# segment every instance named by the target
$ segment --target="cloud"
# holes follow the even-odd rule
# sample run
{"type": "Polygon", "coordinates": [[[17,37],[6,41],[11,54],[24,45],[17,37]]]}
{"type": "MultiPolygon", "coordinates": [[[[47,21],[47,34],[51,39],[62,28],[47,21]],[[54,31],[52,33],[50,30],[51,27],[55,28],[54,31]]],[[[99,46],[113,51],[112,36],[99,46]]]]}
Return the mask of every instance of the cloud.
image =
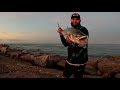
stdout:
{"type": "Polygon", "coordinates": [[[27,42],[27,40],[17,39],[0,39],[0,43],[23,43],[27,42]]]}
{"type": "Polygon", "coordinates": [[[14,41],[21,41],[23,40],[17,39],[7,39],[5,40],[14,41]]]}
{"type": "Polygon", "coordinates": [[[8,17],[9,18],[16,18],[18,16],[23,16],[21,17],[25,16],[25,17],[34,15],[33,12],[0,12],[0,16],[8,17]]]}
{"type": "Polygon", "coordinates": [[[0,40],[9,41],[24,41],[21,39],[0,39],[0,40]]]}
{"type": "Polygon", "coordinates": [[[1,32],[3,33],[1,34],[8,35],[8,32],[1,32]]]}
{"type": "Polygon", "coordinates": [[[30,32],[18,32],[19,34],[24,35],[28,34],[29,33],[30,35],[30,32]]]}

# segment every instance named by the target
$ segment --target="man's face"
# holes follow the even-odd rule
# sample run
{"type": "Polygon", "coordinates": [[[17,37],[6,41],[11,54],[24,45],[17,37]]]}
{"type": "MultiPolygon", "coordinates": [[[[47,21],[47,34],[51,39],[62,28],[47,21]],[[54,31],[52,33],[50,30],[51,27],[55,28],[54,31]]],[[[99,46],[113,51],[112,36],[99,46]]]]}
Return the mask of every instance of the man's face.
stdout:
{"type": "Polygon", "coordinates": [[[80,19],[76,18],[72,18],[71,20],[71,24],[74,26],[78,26],[80,23],[80,19]]]}

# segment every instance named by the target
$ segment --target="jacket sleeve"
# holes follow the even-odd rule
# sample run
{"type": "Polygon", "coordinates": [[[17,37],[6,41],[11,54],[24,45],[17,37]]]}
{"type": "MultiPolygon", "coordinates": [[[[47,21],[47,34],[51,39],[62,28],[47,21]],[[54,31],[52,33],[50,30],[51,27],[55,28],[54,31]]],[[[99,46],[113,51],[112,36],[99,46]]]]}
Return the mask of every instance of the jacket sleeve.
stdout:
{"type": "Polygon", "coordinates": [[[61,40],[63,45],[66,47],[67,47],[69,43],[66,41],[63,35],[60,35],[61,40]]]}

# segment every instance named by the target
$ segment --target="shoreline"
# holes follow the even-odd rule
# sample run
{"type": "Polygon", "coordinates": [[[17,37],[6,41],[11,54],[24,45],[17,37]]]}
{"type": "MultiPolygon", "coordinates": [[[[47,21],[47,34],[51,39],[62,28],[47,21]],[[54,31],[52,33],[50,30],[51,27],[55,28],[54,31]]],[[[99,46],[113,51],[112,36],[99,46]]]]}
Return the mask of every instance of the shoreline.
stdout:
{"type": "MultiPolygon", "coordinates": [[[[42,52],[46,53],[46,52],[52,55],[57,55],[55,54],[63,56],[67,56],[67,50],[66,52],[67,48],[63,46],[62,45],[62,44],[57,45],[55,44],[56,45],[52,44],[45,44],[41,43],[43,44],[32,44],[34,45],[30,44],[24,44],[26,45],[22,44],[21,45],[19,44],[14,44],[10,45],[11,47],[12,48],[18,50],[23,50],[21,49],[26,50],[24,51],[31,53],[29,52],[33,53],[37,53],[42,52]],[[33,47],[33,48],[30,47],[34,46],[33,47]]],[[[111,45],[103,47],[102,45],[101,47],[102,43],[100,46],[98,45],[93,46],[91,44],[89,48],[88,46],[88,56],[91,57],[104,57],[111,56],[115,55],[113,56],[119,56],[120,54],[118,53],[120,53],[119,49],[116,48],[120,48],[120,46],[111,46],[111,45]],[[106,48],[105,50],[103,49],[106,48]]],[[[103,45],[105,45],[104,43],[103,45]]]]}

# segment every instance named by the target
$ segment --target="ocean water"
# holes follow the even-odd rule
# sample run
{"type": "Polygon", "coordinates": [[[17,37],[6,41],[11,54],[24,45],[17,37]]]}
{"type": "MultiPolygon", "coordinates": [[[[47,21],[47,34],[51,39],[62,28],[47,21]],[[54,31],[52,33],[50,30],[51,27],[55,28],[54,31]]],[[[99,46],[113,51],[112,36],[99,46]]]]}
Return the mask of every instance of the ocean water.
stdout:
{"type": "MultiPolygon", "coordinates": [[[[32,53],[38,53],[43,52],[48,53],[52,55],[56,55],[67,56],[67,47],[65,47],[61,44],[7,44],[11,47],[9,48],[15,48],[13,49],[19,50],[23,49],[27,52],[32,53]]],[[[88,55],[91,56],[95,56],[99,57],[104,56],[113,56],[120,55],[120,45],[116,44],[91,44],[93,45],[88,45],[88,55]]]]}

